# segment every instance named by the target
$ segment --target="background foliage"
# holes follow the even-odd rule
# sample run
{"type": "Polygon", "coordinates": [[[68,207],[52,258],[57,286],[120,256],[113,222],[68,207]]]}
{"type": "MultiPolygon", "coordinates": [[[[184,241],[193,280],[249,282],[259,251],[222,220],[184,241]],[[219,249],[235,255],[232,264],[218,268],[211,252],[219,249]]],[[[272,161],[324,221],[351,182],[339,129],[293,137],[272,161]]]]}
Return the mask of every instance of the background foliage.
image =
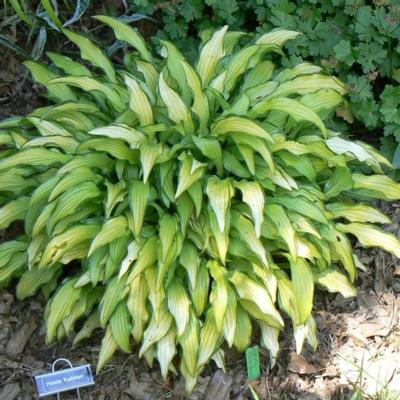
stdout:
{"type": "Polygon", "coordinates": [[[197,45],[199,31],[228,23],[232,29],[256,30],[262,33],[276,27],[283,27],[304,32],[303,36],[286,45],[290,56],[289,63],[293,65],[304,59],[311,59],[325,68],[328,72],[336,74],[349,85],[352,115],[344,112],[346,118],[351,122],[356,119],[351,133],[362,134],[364,139],[375,142],[381,138],[382,148],[391,158],[400,139],[400,88],[398,84],[400,80],[400,25],[399,21],[400,5],[397,0],[378,0],[374,1],[356,0],[299,0],[295,1],[279,0],[213,0],[175,1],[165,2],[142,0],[131,0],[131,10],[155,17],[159,23],[158,36],[170,38],[192,58],[197,45]],[[364,131],[371,131],[364,137],[364,131]]]}

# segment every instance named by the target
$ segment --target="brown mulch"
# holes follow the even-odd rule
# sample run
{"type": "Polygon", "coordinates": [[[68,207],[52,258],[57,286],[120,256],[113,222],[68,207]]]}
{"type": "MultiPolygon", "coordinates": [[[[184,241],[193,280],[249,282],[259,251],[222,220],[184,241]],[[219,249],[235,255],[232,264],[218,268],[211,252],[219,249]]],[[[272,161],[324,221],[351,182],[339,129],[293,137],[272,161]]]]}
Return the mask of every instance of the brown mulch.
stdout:
{"type": "Polygon", "coordinates": [[[13,115],[25,115],[41,105],[43,105],[43,100],[38,94],[38,88],[32,82],[28,74],[28,71],[21,62],[21,60],[14,56],[11,51],[0,46],[0,120],[13,115]]]}

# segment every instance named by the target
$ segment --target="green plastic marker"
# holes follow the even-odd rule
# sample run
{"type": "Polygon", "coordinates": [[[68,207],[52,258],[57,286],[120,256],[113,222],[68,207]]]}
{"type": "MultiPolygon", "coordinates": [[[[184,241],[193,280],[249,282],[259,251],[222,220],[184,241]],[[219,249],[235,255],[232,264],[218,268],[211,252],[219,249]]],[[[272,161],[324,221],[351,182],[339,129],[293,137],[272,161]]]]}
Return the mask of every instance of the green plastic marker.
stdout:
{"type": "Polygon", "coordinates": [[[249,348],[246,350],[246,357],[247,369],[248,379],[252,380],[256,380],[260,378],[261,372],[260,367],[260,363],[259,350],[258,346],[254,346],[249,348]]]}

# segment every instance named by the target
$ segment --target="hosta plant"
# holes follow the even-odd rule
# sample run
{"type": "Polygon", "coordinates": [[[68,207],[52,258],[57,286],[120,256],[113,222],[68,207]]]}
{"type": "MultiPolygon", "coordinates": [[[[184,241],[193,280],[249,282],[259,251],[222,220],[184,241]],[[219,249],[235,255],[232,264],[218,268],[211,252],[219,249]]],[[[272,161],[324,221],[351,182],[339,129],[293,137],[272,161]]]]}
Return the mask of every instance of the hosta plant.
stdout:
{"type": "Polygon", "coordinates": [[[30,61],[26,63],[36,81],[46,87],[48,99],[54,103],[23,117],[12,117],[1,122],[0,188],[1,192],[0,229],[6,229],[15,221],[22,221],[24,233],[0,246],[0,282],[3,286],[17,278],[17,297],[25,298],[40,290],[49,298],[45,312],[48,342],[76,332],[74,343],[89,337],[95,328],[105,329],[98,364],[99,370],[118,348],[127,353],[135,350],[151,365],[157,358],[163,376],[179,371],[184,375],[189,392],[210,358],[223,367],[224,351],[232,346],[242,352],[257,337],[270,352],[272,365],[279,350],[279,335],[286,334],[291,323],[299,353],[306,339],[313,348],[318,344],[312,310],[315,285],[346,296],[354,296],[358,268],[364,268],[350,247],[353,235],[365,246],[379,246],[400,257],[400,244],[395,237],[374,225],[389,223],[389,219],[369,203],[369,199],[400,199],[400,186],[383,174],[392,165],[371,146],[342,138],[340,133],[327,129],[324,122],[343,101],[345,86],[333,77],[322,74],[319,67],[305,62],[291,69],[280,68],[281,45],[299,33],[279,29],[256,38],[221,27],[202,48],[194,66],[190,65],[175,46],[167,41],[160,41],[160,55],[154,54],[134,29],[115,19],[103,16],[96,18],[112,28],[117,38],[127,43],[123,66],[113,65],[96,46],[84,37],[64,29],[65,35],[80,48],[81,57],[94,67],[58,54],[49,54],[53,68],[30,61]]]}

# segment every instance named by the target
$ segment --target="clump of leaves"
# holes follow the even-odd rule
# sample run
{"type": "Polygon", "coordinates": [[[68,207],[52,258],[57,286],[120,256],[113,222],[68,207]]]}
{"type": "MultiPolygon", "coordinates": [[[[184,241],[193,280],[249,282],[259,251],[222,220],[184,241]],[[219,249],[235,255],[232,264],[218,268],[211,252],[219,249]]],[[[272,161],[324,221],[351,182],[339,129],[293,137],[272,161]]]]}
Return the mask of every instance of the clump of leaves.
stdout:
{"type": "MultiPolygon", "coordinates": [[[[391,100],[383,93],[386,85],[397,86],[400,82],[400,6],[397,0],[370,1],[364,0],[291,0],[285,1],[269,0],[261,1],[249,0],[197,1],[161,2],[153,0],[130,0],[132,9],[157,17],[160,22],[158,36],[178,41],[185,52],[192,55],[196,45],[198,32],[218,25],[229,24],[239,29],[265,31],[278,27],[300,31],[305,34],[287,46],[291,66],[306,60],[312,60],[323,66],[328,73],[335,73],[348,85],[351,99],[351,111],[353,115],[349,115],[348,110],[338,110],[350,121],[355,118],[362,124],[356,128],[359,133],[371,131],[371,134],[381,136],[383,148],[388,156],[392,156],[400,137],[400,123],[387,121],[387,110],[395,111],[391,100]]],[[[397,162],[400,166],[400,150],[397,162]]]]}
{"type": "Polygon", "coordinates": [[[38,109],[24,117],[13,117],[0,122],[1,155],[0,168],[0,229],[8,228],[13,221],[24,221],[24,235],[0,245],[0,284],[4,286],[17,277],[17,296],[24,299],[41,289],[49,298],[45,313],[48,342],[71,335],[78,321],[84,322],[73,343],[89,337],[95,328],[105,329],[98,365],[99,370],[118,348],[131,353],[133,340],[138,346],[139,355],[151,365],[157,358],[163,375],[180,370],[190,391],[210,358],[223,367],[224,348],[234,346],[241,352],[250,344],[253,330],[260,330],[262,343],[270,352],[272,365],[278,355],[280,333],[285,329],[284,313],[292,320],[298,353],[306,340],[314,347],[318,344],[312,310],[315,284],[348,297],[356,294],[353,284],[362,265],[352,251],[349,235],[355,235],[363,246],[379,246],[400,257],[400,244],[394,236],[373,225],[390,222],[386,216],[361,199],[400,199],[400,186],[383,173],[392,165],[369,145],[344,139],[339,133],[327,129],[324,122],[344,100],[345,87],[338,79],[321,73],[321,68],[306,62],[289,69],[280,65],[281,45],[299,34],[289,30],[276,30],[256,38],[222,27],[205,43],[193,67],[172,43],[162,40],[161,57],[152,53],[136,30],[112,17],[98,16],[98,20],[112,27],[117,38],[136,48],[125,53],[124,66],[116,68],[97,46],[73,31],[63,31],[80,49],[82,58],[93,64],[93,70],[60,54],[50,54],[55,70],[31,60],[25,63],[38,83],[44,84],[54,105],[38,109]]]}

